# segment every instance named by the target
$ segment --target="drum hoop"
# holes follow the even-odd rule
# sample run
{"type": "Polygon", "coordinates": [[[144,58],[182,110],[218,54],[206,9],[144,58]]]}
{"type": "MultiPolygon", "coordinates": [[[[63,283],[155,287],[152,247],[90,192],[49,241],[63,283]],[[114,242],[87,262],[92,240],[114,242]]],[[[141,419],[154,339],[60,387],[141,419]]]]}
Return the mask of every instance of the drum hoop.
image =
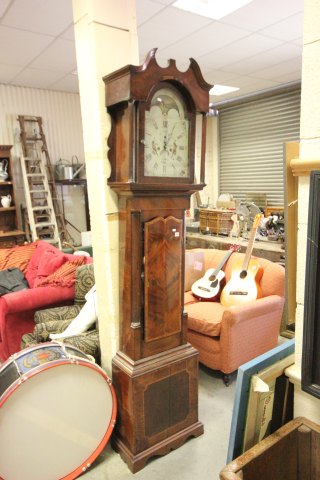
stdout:
{"type": "Polygon", "coordinates": [[[98,370],[101,375],[103,376],[110,388],[112,399],[112,408],[111,417],[105,434],[93,453],[78,467],[73,471],[64,476],[59,480],[74,480],[80,473],[84,473],[92,464],[95,459],[100,455],[107,443],[112,433],[116,423],[117,409],[117,401],[114,388],[110,379],[101,367],[85,359],[78,360],[78,356],[76,360],[74,360],[69,358],[56,360],[51,362],[47,365],[43,364],[36,367],[31,371],[23,375],[13,382],[13,383],[3,394],[0,399],[0,409],[4,404],[19,387],[29,379],[43,371],[58,366],[74,364],[77,365],[85,366],[94,370],[98,370]]]}
{"type": "MultiPolygon", "coordinates": [[[[59,347],[63,350],[69,348],[76,351],[82,355],[80,357],[73,355],[66,357],[70,359],[78,358],[85,359],[84,355],[86,356],[88,361],[90,361],[88,355],[83,352],[77,347],[71,345],[56,341],[51,341],[49,342],[45,342],[28,347],[13,354],[6,359],[0,366],[0,373],[5,370],[6,367],[12,362],[14,362],[25,354],[46,347],[59,347]]],[[[94,364],[99,368],[103,371],[99,365],[94,364]]]]}

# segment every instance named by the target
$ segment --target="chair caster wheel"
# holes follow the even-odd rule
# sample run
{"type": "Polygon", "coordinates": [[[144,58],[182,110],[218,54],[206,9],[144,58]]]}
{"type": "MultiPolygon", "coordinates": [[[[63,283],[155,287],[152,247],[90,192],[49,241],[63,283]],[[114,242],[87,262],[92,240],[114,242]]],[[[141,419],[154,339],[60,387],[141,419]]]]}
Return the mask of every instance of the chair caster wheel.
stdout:
{"type": "Polygon", "coordinates": [[[229,374],[224,374],[223,377],[223,381],[226,387],[228,387],[230,383],[231,377],[231,375],[229,374]]]}

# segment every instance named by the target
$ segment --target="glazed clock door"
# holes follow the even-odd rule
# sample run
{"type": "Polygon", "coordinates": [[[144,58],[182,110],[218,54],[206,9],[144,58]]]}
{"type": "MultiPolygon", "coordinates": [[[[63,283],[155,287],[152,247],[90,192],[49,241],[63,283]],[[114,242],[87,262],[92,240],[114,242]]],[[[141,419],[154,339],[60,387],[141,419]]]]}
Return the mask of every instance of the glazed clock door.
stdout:
{"type": "Polygon", "coordinates": [[[183,241],[182,220],[170,216],[166,218],[158,217],[145,223],[145,237],[144,241],[145,249],[145,311],[144,334],[145,341],[148,342],[172,335],[180,332],[181,328],[181,307],[182,275],[183,241]]]}

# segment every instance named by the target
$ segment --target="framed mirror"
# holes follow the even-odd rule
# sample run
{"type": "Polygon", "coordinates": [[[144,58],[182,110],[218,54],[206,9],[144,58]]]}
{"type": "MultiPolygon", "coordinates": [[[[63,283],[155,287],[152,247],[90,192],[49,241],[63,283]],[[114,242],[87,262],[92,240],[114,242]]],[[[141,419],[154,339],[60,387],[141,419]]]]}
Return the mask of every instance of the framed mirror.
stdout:
{"type": "Polygon", "coordinates": [[[320,252],[319,248],[320,232],[320,171],[312,171],[310,178],[309,211],[308,216],[307,248],[306,259],[305,282],[304,317],[303,335],[302,356],[302,388],[301,389],[320,399],[320,293],[320,252]]]}

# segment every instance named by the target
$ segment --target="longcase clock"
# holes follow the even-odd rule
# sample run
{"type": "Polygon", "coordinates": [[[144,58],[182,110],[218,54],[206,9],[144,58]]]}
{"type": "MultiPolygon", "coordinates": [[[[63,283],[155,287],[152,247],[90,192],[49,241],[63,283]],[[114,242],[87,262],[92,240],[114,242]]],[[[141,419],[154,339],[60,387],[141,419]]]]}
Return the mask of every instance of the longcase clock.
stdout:
{"type": "Polygon", "coordinates": [[[184,281],[185,211],[190,208],[190,195],[204,187],[206,116],[209,106],[209,91],[211,86],[204,81],[197,63],[192,59],[186,72],[178,71],[174,60],[170,60],[167,67],[159,67],[153,49],[142,66],[129,65],[105,77],[106,105],[112,124],[108,144],[112,171],[108,184],[119,196],[120,288],[120,348],[112,362],[113,380],[119,404],[119,413],[112,443],[133,472],[139,471],[150,457],[165,454],[181,445],[188,437],[203,434],[203,425],[198,419],[198,353],[185,339],[187,317],[183,308],[184,281]],[[198,184],[195,180],[195,142],[198,125],[201,129],[201,160],[198,184]]]}

